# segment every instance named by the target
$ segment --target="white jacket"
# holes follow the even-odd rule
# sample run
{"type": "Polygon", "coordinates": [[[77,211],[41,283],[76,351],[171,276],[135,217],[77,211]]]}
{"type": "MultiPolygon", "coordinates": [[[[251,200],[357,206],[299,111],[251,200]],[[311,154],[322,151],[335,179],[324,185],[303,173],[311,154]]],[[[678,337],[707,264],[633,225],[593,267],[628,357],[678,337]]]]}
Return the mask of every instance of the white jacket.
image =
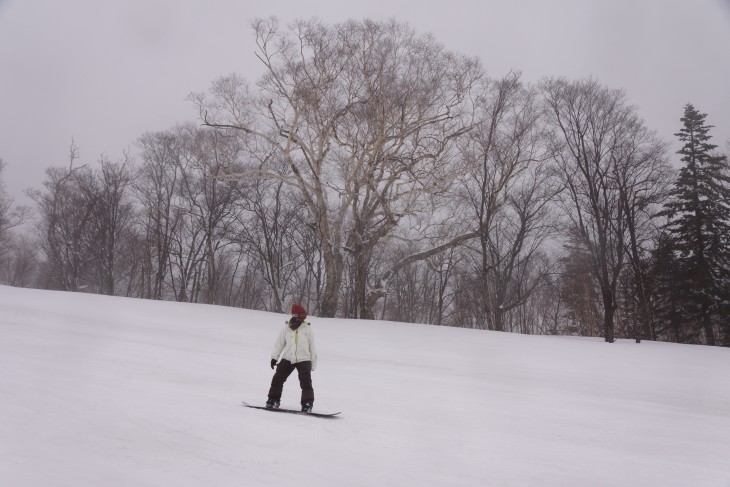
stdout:
{"type": "Polygon", "coordinates": [[[305,321],[295,330],[291,329],[287,320],[285,327],[281,331],[275,343],[272,353],[272,359],[279,361],[280,358],[287,360],[293,364],[308,361],[312,361],[312,371],[316,369],[317,359],[314,338],[309,322],[305,321]]]}

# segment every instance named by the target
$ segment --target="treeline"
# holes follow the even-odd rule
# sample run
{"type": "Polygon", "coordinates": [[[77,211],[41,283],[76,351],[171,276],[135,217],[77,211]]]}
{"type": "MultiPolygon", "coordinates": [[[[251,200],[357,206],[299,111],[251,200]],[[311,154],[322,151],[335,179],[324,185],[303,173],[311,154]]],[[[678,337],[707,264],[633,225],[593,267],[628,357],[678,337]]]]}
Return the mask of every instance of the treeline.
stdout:
{"type": "Polygon", "coordinates": [[[253,85],[235,74],[215,80],[209,92],[190,94],[201,120],[140,136],[135,151],[114,162],[102,157],[96,165],[81,164],[73,142],[66,164],[48,169],[43,187],[28,192],[36,204],[33,235],[12,230],[22,219],[6,196],[0,200],[1,273],[3,282],[13,285],[236,306],[282,312],[293,302],[302,302],[314,315],[416,322],[536,334],[568,334],[730,345],[730,173],[727,159],[712,142],[706,116],[688,104],[678,122],[681,161],[672,160],[668,144],[649,129],[621,90],[611,89],[594,80],[547,79],[532,87],[515,72],[498,79],[488,76],[478,60],[458,55],[398,22],[351,21],[334,25],[302,20],[284,28],[273,18],[252,23],[264,75],[253,85]]]}

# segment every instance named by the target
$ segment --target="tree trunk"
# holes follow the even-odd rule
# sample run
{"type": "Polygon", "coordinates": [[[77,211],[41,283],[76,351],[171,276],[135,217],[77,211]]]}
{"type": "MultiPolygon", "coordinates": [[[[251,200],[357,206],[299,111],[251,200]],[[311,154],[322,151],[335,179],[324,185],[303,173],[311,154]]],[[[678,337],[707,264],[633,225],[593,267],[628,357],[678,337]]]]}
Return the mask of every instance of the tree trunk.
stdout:
{"type": "Polygon", "coordinates": [[[355,271],[355,296],[357,308],[356,311],[358,315],[357,318],[370,320],[374,319],[374,303],[371,304],[368,299],[367,285],[368,279],[368,264],[364,263],[361,255],[355,261],[356,270],[355,271]]]}
{"type": "Polygon", "coordinates": [[[206,304],[216,304],[216,285],[217,277],[215,257],[211,235],[212,230],[208,230],[208,235],[206,239],[207,263],[207,272],[206,287],[204,293],[204,300],[206,304]]]}
{"type": "Polygon", "coordinates": [[[710,346],[715,346],[716,344],[715,336],[714,331],[712,324],[711,315],[708,303],[704,302],[702,305],[702,324],[705,334],[706,344],[710,346]]]}
{"type": "Polygon", "coordinates": [[[325,267],[325,282],[320,311],[320,316],[330,318],[335,317],[337,313],[339,302],[339,294],[342,281],[342,256],[331,253],[324,253],[325,267]]]}
{"type": "Polygon", "coordinates": [[[615,342],[614,319],[615,311],[616,311],[614,303],[613,294],[610,292],[603,292],[604,318],[604,336],[605,342],[611,343],[615,342]]]}

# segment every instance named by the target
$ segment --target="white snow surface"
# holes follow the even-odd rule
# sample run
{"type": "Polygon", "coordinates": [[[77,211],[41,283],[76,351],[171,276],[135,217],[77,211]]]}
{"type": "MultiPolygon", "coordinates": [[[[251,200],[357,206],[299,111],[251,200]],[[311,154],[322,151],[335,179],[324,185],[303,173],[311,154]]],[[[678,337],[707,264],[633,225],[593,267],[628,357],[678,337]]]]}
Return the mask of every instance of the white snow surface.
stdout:
{"type": "MultiPolygon", "coordinates": [[[[323,419],[244,408],[241,401],[264,404],[272,374],[268,357],[285,315],[221,307],[0,287],[0,485],[9,487],[86,486],[550,486],[730,487],[730,349],[622,340],[610,345],[597,338],[531,336],[401,323],[311,318],[319,355],[319,369],[313,374],[317,412],[343,411],[338,419],[323,419]]],[[[295,372],[285,386],[282,406],[299,407],[299,387],[295,372]]]]}

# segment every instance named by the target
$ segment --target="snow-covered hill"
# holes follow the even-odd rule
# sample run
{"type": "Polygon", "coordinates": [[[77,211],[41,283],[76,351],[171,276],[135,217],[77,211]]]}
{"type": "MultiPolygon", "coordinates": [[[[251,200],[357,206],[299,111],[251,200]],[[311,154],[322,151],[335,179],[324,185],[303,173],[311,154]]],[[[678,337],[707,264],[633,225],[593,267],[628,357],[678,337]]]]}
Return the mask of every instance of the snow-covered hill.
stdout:
{"type": "MultiPolygon", "coordinates": [[[[319,352],[319,369],[313,374],[317,411],[342,411],[341,419],[327,420],[242,408],[241,400],[264,403],[270,380],[269,352],[285,316],[237,309],[0,287],[0,485],[9,487],[90,486],[238,486],[643,486],[730,486],[730,349],[623,341],[609,345],[598,339],[527,336],[407,324],[311,318],[319,352]]],[[[297,407],[300,388],[294,374],[286,385],[282,405],[297,407]]]]}

